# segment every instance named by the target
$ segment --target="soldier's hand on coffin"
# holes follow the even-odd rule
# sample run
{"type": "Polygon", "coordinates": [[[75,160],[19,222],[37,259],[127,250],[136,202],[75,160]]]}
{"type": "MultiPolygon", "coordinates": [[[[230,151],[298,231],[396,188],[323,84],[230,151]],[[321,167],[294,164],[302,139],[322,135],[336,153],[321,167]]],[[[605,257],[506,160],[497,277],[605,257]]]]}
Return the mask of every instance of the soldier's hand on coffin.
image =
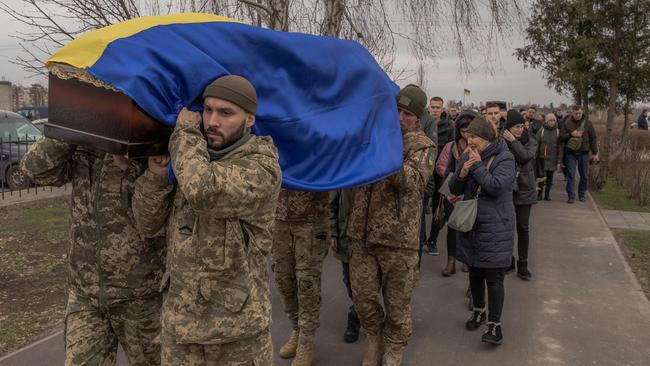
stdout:
{"type": "Polygon", "coordinates": [[[121,171],[127,170],[130,164],[130,160],[127,157],[118,155],[112,154],[113,160],[114,165],[118,167],[121,171]]]}
{"type": "Polygon", "coordinates": [[[148,166],[151,171],[155,174],[162,177],[167,177],[167,166],[170,161],[170,157],[167,155],[156,155],[154,156],[148,156],[148,166]]]}
{"type": "Polygon", "coordinates": [[[197,112],[190,111],[190,110],[184,107],[180,112],[177,118],[177,124],[181,122],[185,122],[186,121],[191,122],[199,126],[202,120],[201,114],[197,112]]]}

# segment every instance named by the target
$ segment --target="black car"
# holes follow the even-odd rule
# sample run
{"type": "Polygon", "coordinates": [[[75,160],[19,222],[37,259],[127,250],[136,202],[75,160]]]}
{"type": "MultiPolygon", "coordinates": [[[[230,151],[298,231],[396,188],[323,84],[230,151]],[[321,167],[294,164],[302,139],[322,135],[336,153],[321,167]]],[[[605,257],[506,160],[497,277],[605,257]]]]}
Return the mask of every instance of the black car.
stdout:
{"type": "Polygon", "coordinates": [[[19,164],[20,160],[31,144],[41,137],[42,132],[37,128],[27,119],[16,113],[0,110],[0,183],[6,186],[10,189],[26,188],[31,183],[24,173],[19,168],[19,164]]]}

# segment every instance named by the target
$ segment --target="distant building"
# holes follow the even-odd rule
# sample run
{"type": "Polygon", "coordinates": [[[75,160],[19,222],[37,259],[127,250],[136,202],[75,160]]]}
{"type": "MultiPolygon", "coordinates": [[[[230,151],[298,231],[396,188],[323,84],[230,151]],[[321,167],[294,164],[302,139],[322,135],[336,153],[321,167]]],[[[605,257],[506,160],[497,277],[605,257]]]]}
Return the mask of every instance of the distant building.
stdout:
{"type": "Polygon", "coordinates": [[[38,107],[43,107],[48,105],[48,89],[39,84],[32,84],[30,87],[28,92],[30,96],[31,100],[31,106],[38,107]]]}
{"type": "Polygon", "coordinates": [[[48,107],[48,89],[38,84],[33,84],[29,87],[24,87],[19,85],[15,85],[12,87],[13,95],[12,100],[13,98],[12,109],[14,111],[18,111],[27,107],[48,107]]]}
{"type": "Polygon", "coordinates": [[[13,110],[12,87],[11,82],[7,81],[0,81],[0,110],[6,110],[11,111],[13,110]]]}

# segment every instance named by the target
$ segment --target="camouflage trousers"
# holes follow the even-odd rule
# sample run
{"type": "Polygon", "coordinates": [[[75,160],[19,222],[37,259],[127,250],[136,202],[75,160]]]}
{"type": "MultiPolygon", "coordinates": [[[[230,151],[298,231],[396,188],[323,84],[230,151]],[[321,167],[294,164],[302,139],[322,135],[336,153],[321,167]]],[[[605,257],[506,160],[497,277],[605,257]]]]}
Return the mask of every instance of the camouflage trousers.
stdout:
{"type": "Polygon", "coordinates": [[[84,298],[71,289],[69,290],[65,321],[65,338],[66,366],[102,366],[115,365],[118,342],[124,350],[130,366],[141,366],[160,365],[160,345],[153,341],[160,333],[160,313],[162,297],[158,295],[146,298],[130,300],[103,308],[98,308],[96,300],[84,298]]]}
{"type": "Polygon", "coordinates": [[[412,333],[411,298],[418,279],[418,251],[396,248],[378,245],[367,247],[365,242],[354,240],[352,244],[352,252],[350,262],[350,273],[354,307],[358,314],[362,325],[367,334],[372,335],[383,334],[384,340],[389,343],[407,345],[412,333]]]}
{"type": "Polygon", "coordinates": [[[319,319],[321,299],[321,280],[322,264],[328,250],[329,245],[328,240],[329,236],[327,223],[288,222],[276,219],[272,252],[273,268],[276,282],[284,304],[285,312],[292,323],[294,329],[300,329],[300,332],[306,335],[314,335],[319,325],[319,319]]]}
{"type": "Polygon", "coordinates": [[[273,360],[273,348],[270,330],[268,329],[258,335],[250,338],[230,343],[222,344],[182,344],[170,342],[162,342],[162,366],[272,366],[273,360]]]}

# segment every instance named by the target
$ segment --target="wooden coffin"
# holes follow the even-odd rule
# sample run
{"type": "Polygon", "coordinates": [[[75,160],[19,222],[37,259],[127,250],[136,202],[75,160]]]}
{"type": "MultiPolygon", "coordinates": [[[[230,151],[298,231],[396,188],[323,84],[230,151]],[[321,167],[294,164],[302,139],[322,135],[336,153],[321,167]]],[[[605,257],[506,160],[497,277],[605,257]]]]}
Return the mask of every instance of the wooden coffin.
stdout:
{"type": "Polygon", "coordinates": [[[45,136],[62,140],[102,152],[128,156],[135,158],[164,153],[167,151],[167,142],[172,131],[171,128],[155,121],[140,108],[126,95],[120,92],[81,81],[74,77],[63,79],[50,72],[49,79],[49,117],[44,130],[45,136]]]}

